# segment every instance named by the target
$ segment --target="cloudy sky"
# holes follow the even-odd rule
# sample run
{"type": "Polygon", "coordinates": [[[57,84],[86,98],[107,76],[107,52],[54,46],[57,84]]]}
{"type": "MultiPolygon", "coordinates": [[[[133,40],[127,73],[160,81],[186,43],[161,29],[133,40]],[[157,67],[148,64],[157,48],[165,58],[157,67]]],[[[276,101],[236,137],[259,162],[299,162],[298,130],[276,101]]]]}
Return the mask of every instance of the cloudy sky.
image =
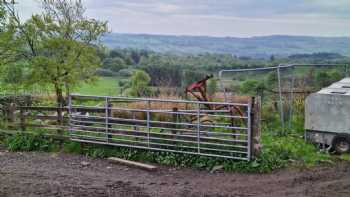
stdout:
{"type": "MultiPolygon", "coordinates": [[[[109,21],[110,28],[113,32],[126,33],[140,33],[157,34],[192,35],[227,36],[248,37],[252,36],[273,35],[302,35],[325,36],[350,36],[350,0],[83,0],[87,9],[86,16],[109,21]]],[[[24,19],[34,12],[40,11],[40,7],[37,2],[39,0],[18,0],[19,3],[18,8],[24,19]]]]}

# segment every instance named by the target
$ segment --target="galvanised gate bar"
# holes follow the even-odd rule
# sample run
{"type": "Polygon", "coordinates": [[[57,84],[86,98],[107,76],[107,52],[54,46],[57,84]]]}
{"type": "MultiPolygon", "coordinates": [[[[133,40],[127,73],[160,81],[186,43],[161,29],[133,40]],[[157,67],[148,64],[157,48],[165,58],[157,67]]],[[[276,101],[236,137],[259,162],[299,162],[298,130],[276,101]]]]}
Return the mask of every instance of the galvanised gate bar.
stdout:
{"type": "Polygon", "coordinates": [[[70,138],[74,141],[118,146],[144,149],[149,150],[164,151],[235,159],[244,160],[250,160],[251,156],[251,103],[243,103],[206,102],[183,100],[175,100],[144,98],[134,98],[99,96],[70,95],[69,100],[69,122],[70,138]]]}

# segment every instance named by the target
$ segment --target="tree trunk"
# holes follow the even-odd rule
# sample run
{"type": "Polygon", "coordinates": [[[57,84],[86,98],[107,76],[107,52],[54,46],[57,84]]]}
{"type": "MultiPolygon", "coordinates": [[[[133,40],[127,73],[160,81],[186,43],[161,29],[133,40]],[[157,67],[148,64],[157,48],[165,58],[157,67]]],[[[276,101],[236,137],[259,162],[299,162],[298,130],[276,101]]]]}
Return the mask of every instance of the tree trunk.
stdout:
{"type": "MultiPolygon", "coordinates": [[[[55,88],[56,90],[56,94],[57,110],[57,120],[58,126],[62,126],[63,124],[63,114],[64,100],[63,93],[62,89],[56,86],[55,88]]],[[[60,129],[59,130],[60,132],[60,129]]]]}
{"type": "MultiPolygon", "coordinates": [[[[69,84],[65,83],[66,95],[65,100],[67,103],[69,98],[70,92],[70,88],[69,84]]],[[[65,103],[66,105],[68,104],[66,103],[65,103]]]]}

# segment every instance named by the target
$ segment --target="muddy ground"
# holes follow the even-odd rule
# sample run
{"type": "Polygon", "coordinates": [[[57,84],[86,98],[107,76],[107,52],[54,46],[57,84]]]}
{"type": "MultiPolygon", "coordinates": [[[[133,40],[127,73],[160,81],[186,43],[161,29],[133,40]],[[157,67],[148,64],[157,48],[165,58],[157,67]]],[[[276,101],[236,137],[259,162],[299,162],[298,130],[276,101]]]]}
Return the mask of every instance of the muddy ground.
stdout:
{"type": "Polygon", "coordinates": [[[12,153],[0,149],[0,197],[13,196],[17,197],[28,196],[41,196],[45,197],[56,196],[112,196],[218,196],[267,196],[271,197],[294,196],[323,196],[346,197],[350,196],[350,163],[341,162],[332,167],[326,166],[315,168],[311,170],[284,170],[270,174],[209,173],[210,172],[187,169],[178,169],[162,167],[156,172],[149,172],[120,165],[112,164],[105,160],[87,158],[83,156],[57,153],[40,153],[36,152],[26,153],[12,153]]]}

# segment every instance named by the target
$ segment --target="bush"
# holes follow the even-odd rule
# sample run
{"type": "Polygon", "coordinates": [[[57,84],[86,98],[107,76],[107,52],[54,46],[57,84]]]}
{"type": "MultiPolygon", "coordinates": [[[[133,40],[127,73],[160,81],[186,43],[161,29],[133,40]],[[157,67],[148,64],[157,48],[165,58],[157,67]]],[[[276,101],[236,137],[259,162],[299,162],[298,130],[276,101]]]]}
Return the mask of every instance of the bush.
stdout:
{"type": "Polygon", "coordinates": [[[130,89],[129,87],[128,93],[129,95],[134,97],[151,96],[152,92],[151,88],[149,86],[150,81],[151,81],[150,77],[145,71],[141,70],[137,70],[136,73],[135,71],[131,77],[130,89]]]}
{"type": "Polygon", "coordinates": [[[20,133],[6,138],[5,140],[5,144],[7,148],[11,151],[53,151],[58,150],[58,144],[54,143],[53,139],[49,139],[43,138],[45,137],[41,135],[25,134],[20,133]]]}
{"type": "Polygon", "coordinates": [[[331,161],[330,155],[322,153],[313,145],[305,142],[303,138],[295,136],[290,136],[278,137],[268,133],[265,133],[262,140],[264,145],[263,150],[261,154],[257,160],[261,166],[261,170],[263,169],[267,169],[271,170],[279,168],[284,167],[289,163],[293,163],[302,165],[311,166],[321,162],[327,162],[331,161]]]}

